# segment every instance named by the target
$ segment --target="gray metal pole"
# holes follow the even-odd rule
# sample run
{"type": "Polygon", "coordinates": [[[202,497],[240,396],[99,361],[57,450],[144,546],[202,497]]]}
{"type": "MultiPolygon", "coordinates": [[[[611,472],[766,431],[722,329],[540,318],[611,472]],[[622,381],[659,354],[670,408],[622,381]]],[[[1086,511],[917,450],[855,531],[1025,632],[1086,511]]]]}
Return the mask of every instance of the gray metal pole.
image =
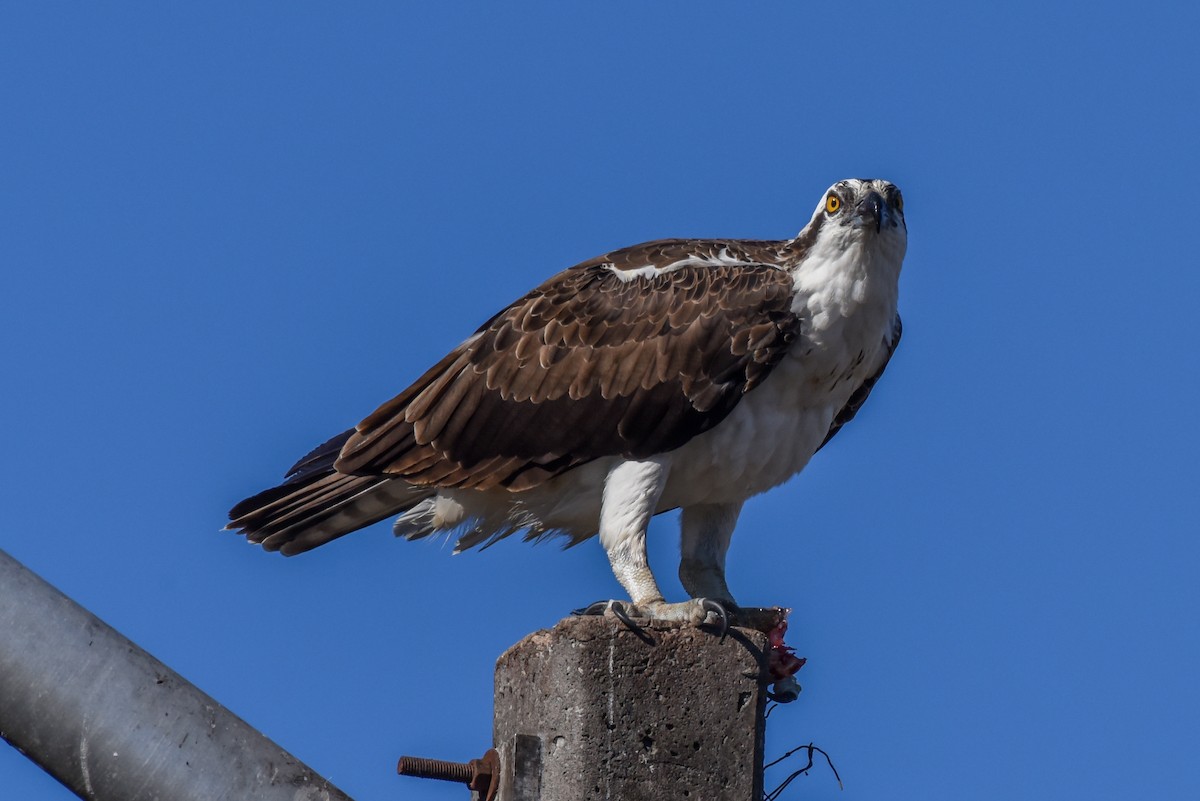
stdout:
{"type": "Polygon", "coordinates": [[[352,801],[344,793],[188,682],[0,550],[0,735],[82,798],[97,801],[352,801]]]}

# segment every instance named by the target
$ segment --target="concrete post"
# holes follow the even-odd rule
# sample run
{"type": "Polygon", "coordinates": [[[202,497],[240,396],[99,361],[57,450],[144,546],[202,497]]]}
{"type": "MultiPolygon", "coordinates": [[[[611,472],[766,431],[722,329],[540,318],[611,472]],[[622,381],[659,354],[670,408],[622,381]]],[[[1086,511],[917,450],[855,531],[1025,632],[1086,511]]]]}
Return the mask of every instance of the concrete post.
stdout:
{"type": "Polygon", "coordinates": [[[499,801],[569,801],[679,799],[702,801],[756,801],[762,797],[762,780],[767,638],[755,630],[732,629],[724,642],[707,630],[649,623],[640,635],[609,616],[567,618],[551,629],[532,633],[501,656],[496,667],[494,741],[501,755],[502,771],[499,801]]]}

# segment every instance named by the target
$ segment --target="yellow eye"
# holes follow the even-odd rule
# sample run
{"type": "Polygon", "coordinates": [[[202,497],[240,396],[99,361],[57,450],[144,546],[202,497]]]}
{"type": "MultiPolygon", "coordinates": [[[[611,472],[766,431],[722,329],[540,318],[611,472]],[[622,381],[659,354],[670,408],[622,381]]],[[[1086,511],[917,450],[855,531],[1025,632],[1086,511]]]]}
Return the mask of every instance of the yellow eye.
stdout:
{"type": "Polygon", "coordinates": [[[826,213],[832,214],[836,213],[841,207],[842,203],[841,199],[836,195],[831,193],[827,198],[825,206],[826,213]]]}

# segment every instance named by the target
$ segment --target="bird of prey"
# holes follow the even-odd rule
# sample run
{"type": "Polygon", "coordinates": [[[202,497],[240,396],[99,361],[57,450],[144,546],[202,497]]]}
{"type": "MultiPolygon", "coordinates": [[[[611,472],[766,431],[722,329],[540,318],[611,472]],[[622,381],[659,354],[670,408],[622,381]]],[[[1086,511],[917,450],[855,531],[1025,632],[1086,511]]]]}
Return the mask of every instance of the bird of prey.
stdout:
{"type": "Polygon", "coordinates": [[[293,466],[282,484],[246,499],[231,509],[229,526],[269,550],[295,555],[396,514],[394,534],[413,540],[446,531],[458,534],[457,550],[490,543],[521,530],[529,540],[564,534],[572,545],[597,535],[630,602],[623,608],[632,616],[697,624],[736,606],[725,579],[725,557],[743,502],[793,477],[860,410],[901,338],[897,284],[908,241],[901,192],[879,178],[838,181],[823,194],[811,218],[795,238],[780,241],[663,239],[616,250],[562,271],[499,312],[418,379],[351,429],[317,447],[293,466]],[[646,530],[654,514],[681,509],[681,581],[691,600],[667,603],[647,563],[646,530]]]}

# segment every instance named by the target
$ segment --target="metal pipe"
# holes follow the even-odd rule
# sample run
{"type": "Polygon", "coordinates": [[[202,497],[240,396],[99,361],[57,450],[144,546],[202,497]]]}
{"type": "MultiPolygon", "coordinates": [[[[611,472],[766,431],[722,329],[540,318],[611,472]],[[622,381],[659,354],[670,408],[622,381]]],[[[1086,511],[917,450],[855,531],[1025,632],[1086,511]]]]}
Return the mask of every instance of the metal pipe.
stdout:
{"type": "Polygon", "coordinates": [[[101,801],[351,801],[349,797],[204,693],[0,550],[0,735],[83,799],[101,801]]]}

